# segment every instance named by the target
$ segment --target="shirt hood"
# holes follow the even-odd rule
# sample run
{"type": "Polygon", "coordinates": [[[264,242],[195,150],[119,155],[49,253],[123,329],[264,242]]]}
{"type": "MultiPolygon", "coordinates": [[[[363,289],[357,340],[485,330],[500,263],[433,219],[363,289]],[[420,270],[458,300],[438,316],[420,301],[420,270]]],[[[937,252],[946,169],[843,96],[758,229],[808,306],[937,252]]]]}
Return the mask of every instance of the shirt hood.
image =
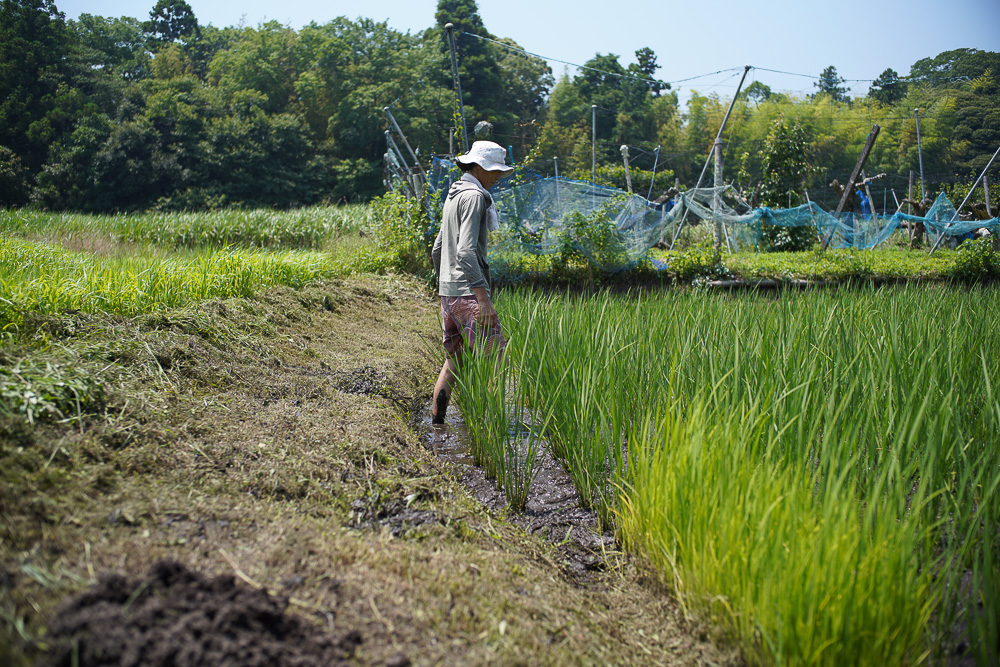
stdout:
{"type": "Polygon", "coordinates": [[[493,205],[493,199],[489,192],[485,190],[476,178],[470,174],[466,173],[458,180],[453,183],[450,188],[446,198],[450,199],[463,192],[472,190],[481,192],[485,194],[489,205],[493,205]]]}

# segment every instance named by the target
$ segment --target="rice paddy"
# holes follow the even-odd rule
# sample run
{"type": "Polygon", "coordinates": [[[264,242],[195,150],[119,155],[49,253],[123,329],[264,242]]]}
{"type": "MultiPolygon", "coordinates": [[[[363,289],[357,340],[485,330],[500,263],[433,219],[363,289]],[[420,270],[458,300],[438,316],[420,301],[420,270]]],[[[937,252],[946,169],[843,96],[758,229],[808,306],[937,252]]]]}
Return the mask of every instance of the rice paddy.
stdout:
{"type": "MultiPolygon", "coordinates": [[[[756,664],[913,664],[940,657],[965,640],[983,665],[996,660],[1000,598],[1000,561],[997,557],[1000,520],[1000,356],[998,289],[903,288],[732,296],[670,291],[644,297],[567,297],[507,291],[498,305],[508,331],[521,399],[532,412],[546,415],[548,445],[572,476],[582,500],[615,527],[623,544],[651,564],[690,610],[726,629],[756,664]]],[[[503,417],[469,413],[467,422],[503,421],[503,417]]],[[[493,404],[467,395],[461,405],[476,403],[483,412],[493,404]]]]}
{"type": "MultiPolygon", "coordinates": [[[[737,642],[753,664],[913,664],[943,658],[964,643],[980,664],[996,664],[1000,631],[1000,344],[996,286],[969,288],[935,285],[730,295],[672,289],[645,296],[561,296],[520,290],[500,293],[497,306],[511,342],[504,355],[472,355],[462,367],[455,398],[469,428],[474,458],[504,490],[512,509],[523,508],[545,446],[573,477],[582,505],[593,509],[626,548],[658,574],[689,613],[709,620],[737,642]]],[[[232,211],[203,215],[80,216],[0,211],[0,329],[13,334],[32,313],[112,312],[127,316],[219,298],[249,296],[273,285],[300,286],[322,278],[384,268],[391,262],[364,236],[375,223],[365,206],[284,212],[232,211]]],[[[81,383],[58,393],[41,384],[57,417],[71,414],[89,389],[81,383]]],[[[874,264],[857,269],[853,255],[829,256],[850,275],[894,272],[874,264]]],[[[905,262],[904,251],[863,258],[867,262],[905,262]]],[[[783,275],[788,269],[776,258],[760,275],[783,275]]],[[[33,403],[16,407],[30,417],[33,403]]],[[[928,274],[948,273],[937,265],[928,274]]]]}

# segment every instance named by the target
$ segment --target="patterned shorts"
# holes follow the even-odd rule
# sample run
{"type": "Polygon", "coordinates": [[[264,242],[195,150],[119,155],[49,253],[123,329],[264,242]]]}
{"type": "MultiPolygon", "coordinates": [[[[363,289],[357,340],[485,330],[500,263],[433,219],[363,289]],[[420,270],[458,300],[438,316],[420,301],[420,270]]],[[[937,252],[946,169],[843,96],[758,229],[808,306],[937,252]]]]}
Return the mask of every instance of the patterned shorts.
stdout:
{"type": "Polygon", "coordinates": [[[453,297],[441,296],[441,311],[443,330],[443,343],[446,354],[450,357],[460,355],[463,348],[463,339],[470,352],[477,348],[477,339],[481,337],[483,341],[479,345],[484,345],[487,352],[493,351],[495,345],[499,345],[499,350],[503,350],[507,344],[499,321],[489,330],[484,331],[478,323],[479,306],[475,296],[463,296],[453,297]]]}

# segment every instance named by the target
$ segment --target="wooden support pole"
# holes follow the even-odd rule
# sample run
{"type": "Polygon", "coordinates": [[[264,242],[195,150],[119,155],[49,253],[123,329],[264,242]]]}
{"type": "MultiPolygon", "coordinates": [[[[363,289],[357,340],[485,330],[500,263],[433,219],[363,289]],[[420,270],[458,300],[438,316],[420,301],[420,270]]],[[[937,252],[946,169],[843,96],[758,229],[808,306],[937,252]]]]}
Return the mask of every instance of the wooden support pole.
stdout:
{"type": "MultiPolygon", "coordinates": [[[[867,159],[870,153],[881,128],[876,123],[873,127],[868,136],[858,161],[853,171],[847,184],[845,185],[842,197],[834,213],[834,217],[842,213],[867,159]]],[[[825,250],[828,246],[835,229],[831,229],[829,233],[824,239],[820,250],[825,250]]]]}
{"type": "Polygon", "coordinates": [[[623,162],[625,171],[627,189],[630,195],[633,194],[632,181],[630,172],[629,153],[629,149],[627,145],[622,145],[620,148],[620,152],[623,158],[623,162]]]}

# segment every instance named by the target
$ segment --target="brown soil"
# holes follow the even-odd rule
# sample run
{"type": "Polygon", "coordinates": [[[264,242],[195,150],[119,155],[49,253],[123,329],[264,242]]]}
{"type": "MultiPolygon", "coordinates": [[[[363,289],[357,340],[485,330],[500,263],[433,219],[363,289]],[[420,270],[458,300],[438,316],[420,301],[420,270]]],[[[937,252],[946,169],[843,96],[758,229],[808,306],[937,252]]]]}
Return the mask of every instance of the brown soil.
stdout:
{"type": "MultiPolygon", "coordinates": [[[[82,421],[29,423],[15,416],[0,417],[0,664],[57,663],[67,655],[63,638],[80,636],[79,664],[104,664],[85,657],[92,638],[118,622],[122,646],[166,631],[139,619],[162,613],[207,630],[184,646],[205,652],[225,622],[249,625],[281,639],[289,655],[313,645],[328,650],[327,665],[347,657],[356,638],[352,664],[730,664],[740,661],[734,651],[713,646],[706,631],[683,617],[653,575],[576,517],[571,507],[529,506],[528,514],[508,516],[497,499],[478,502],[460,482],[463,472],[422,445],[422,418],[437,371],[438,319],[434,301],[419,284],[404,278],[361,277],[302,288],[274,290],[251,300],[214,301],[194,308],[130,318],[78,314],[40,320],[0,348],[0,364],[30,357],[97,378],[106,389],[103,403],[82,421]],[[247,610],[246,619],[209,618],[211,605],[228,601],[247,610]],[[163,581],[165,572],[188,588],[180,597],[163,581]],[[534,522],[544,513],[559,517],[536,532],[534,522]]],[[[557,497],[564,488],[554,481],[541,486],[557,497]]],[[[215,664],[207,656],[186,664],[215,664]]]]}
{"type": "Polygon", "coordinates": [[[97,584],[62,604],[49,626],[49,635],[53,644],[52,665],[121,665],[155,667],[181,665],[238,665],[244,667],[332,667],[351,664],[349,659],[360,642],[360,635],[353,630],[338,638],[334,633],[320,631],[300,617],[284,613],[287,601],[235,583],[233,576],[206,577],[175,562],[161,561],[141,580],[117,574],[102,574],[97,584]]]}

